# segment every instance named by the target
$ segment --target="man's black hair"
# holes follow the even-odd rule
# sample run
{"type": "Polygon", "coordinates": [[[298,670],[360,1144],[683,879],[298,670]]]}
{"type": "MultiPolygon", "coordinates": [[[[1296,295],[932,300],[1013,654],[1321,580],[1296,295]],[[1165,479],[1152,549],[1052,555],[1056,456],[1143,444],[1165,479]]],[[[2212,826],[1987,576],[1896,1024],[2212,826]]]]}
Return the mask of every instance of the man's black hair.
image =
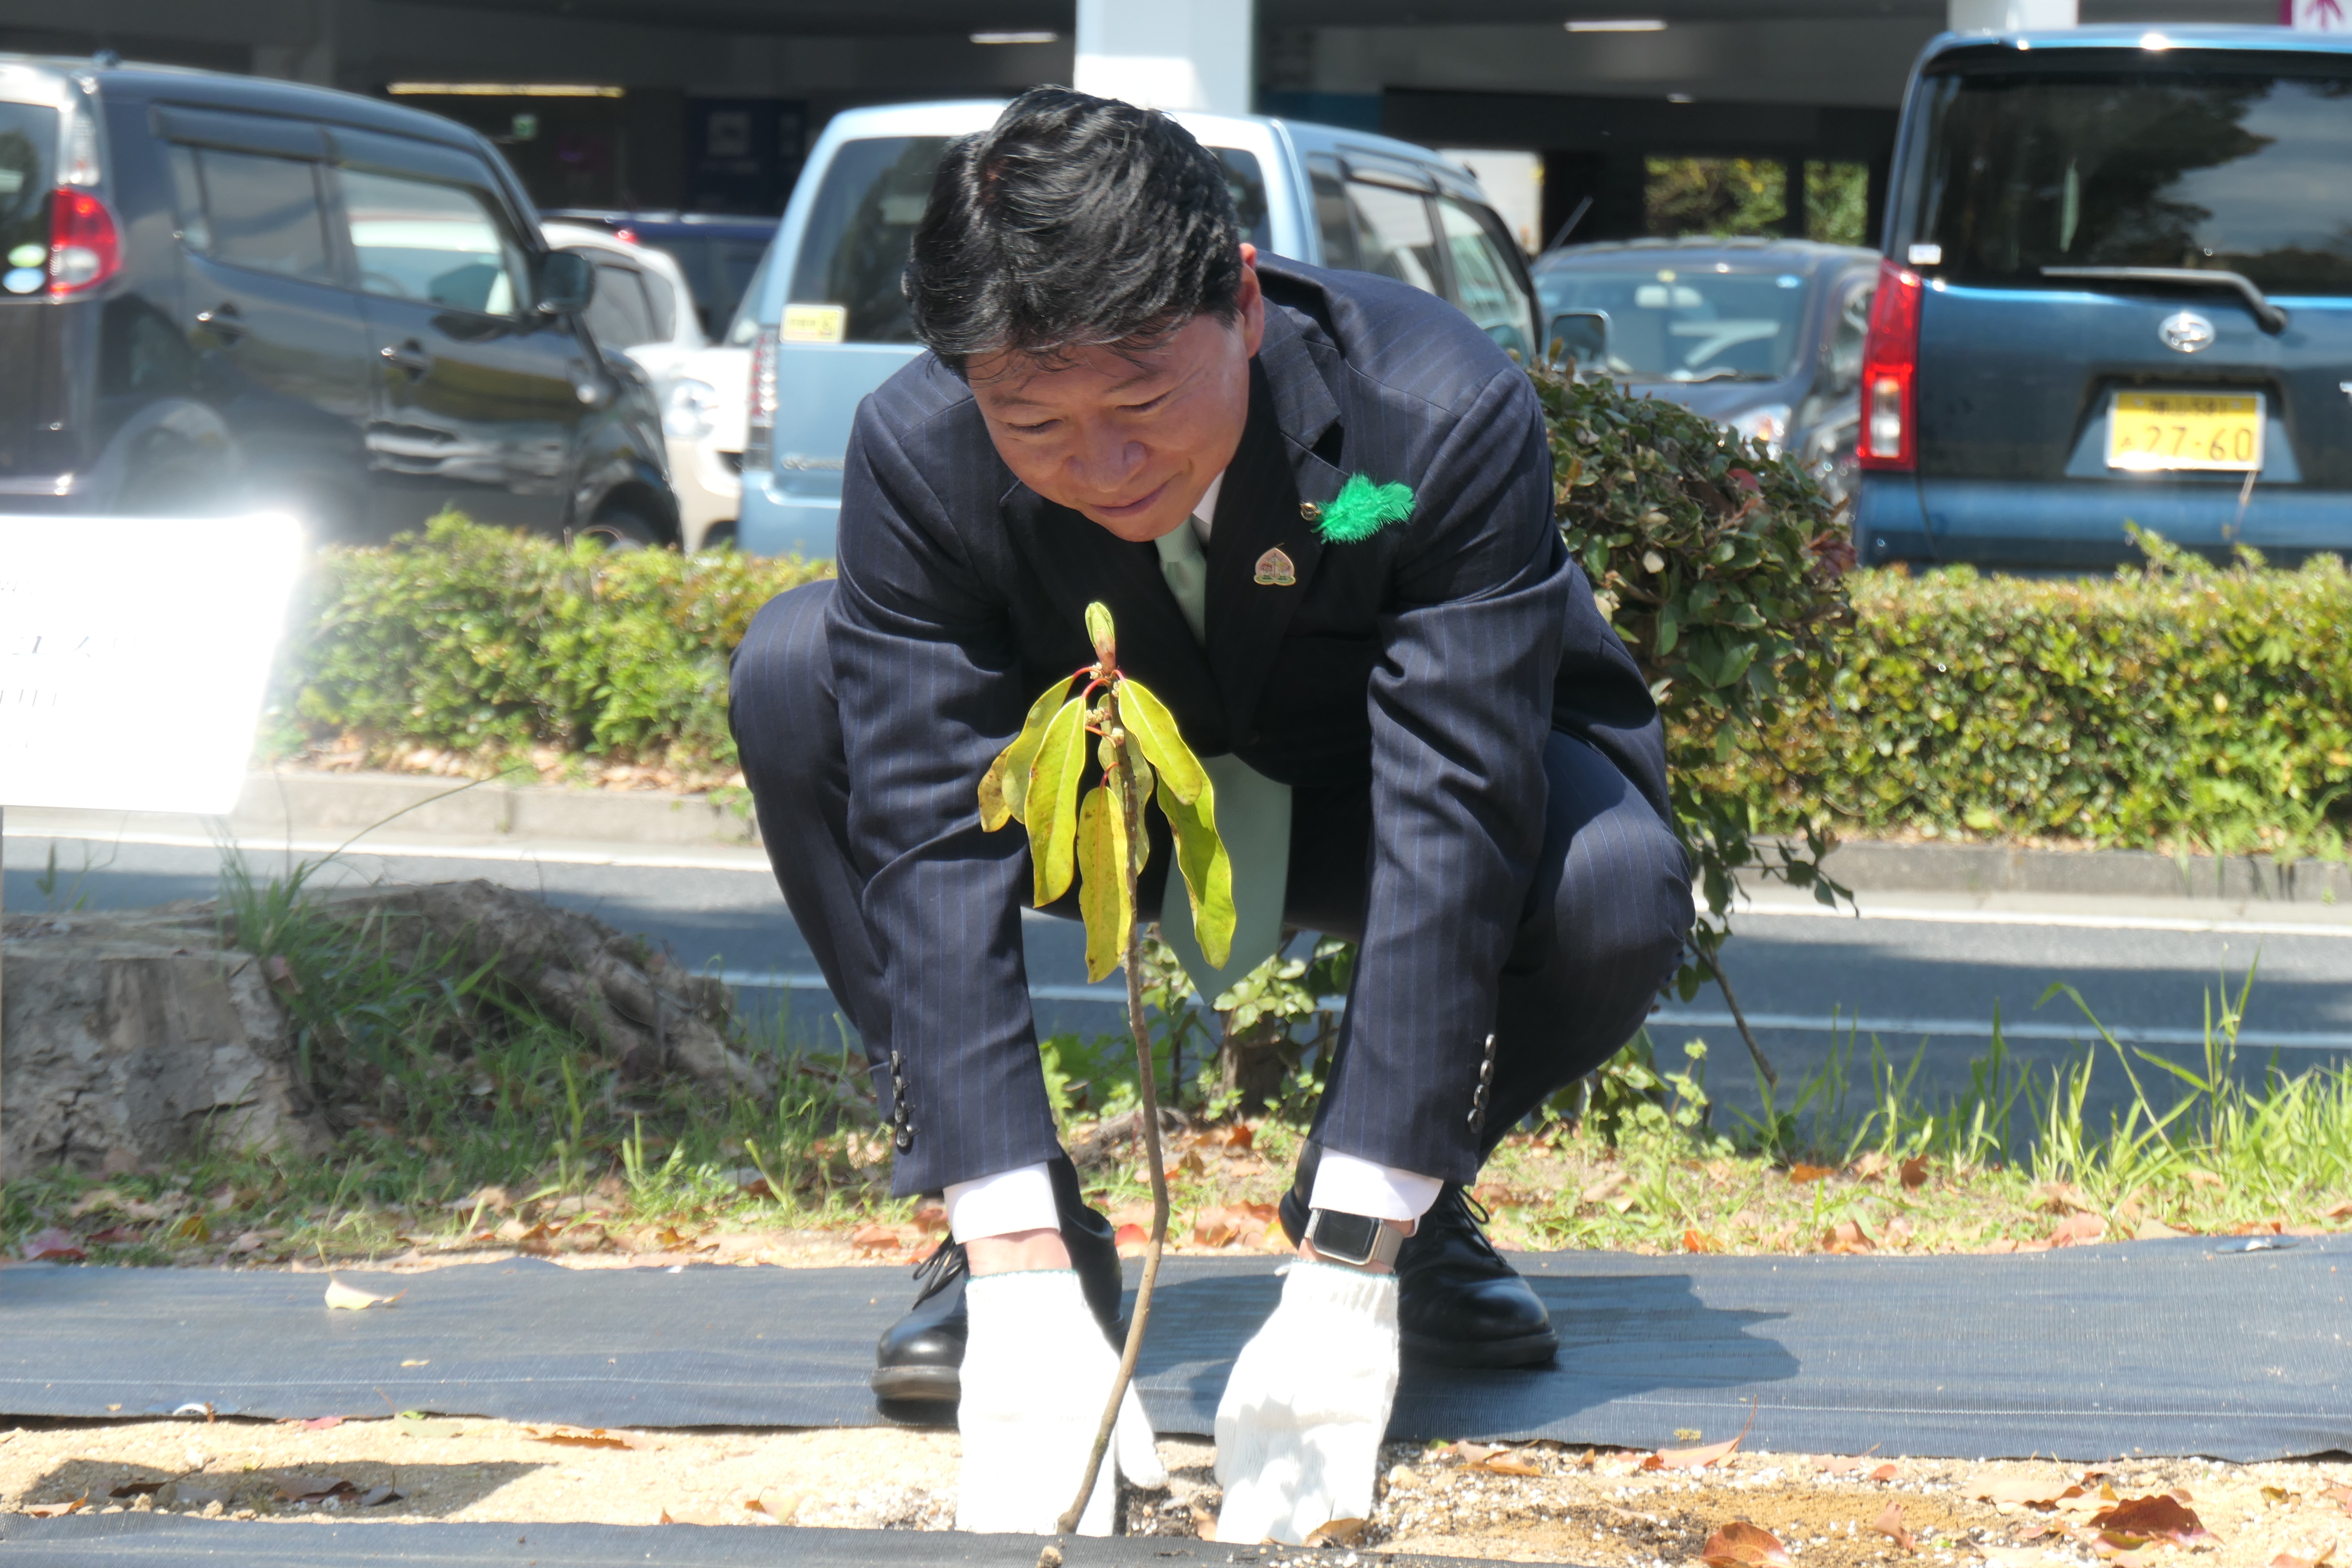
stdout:
{"type": "Polygon", "coordinates": [[[990,130],[950,143],[914,240],[904,283],[916,337],[961,372],[968,361],[1012,351],[1044,357],[1087,346],[1149,343],[1204,312],[1231,322],[1237,316],[1241,231],[1223,166],[1190,133],[1164,114],[1056,87],[1043,87],[1014,99],[990,130]]]}

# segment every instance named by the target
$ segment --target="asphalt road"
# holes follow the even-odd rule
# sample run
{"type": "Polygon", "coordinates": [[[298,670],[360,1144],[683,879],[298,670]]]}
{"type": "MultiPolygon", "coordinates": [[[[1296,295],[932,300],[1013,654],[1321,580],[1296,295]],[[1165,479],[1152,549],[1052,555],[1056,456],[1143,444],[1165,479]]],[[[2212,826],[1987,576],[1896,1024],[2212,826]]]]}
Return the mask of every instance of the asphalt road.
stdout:
{"type": "MultiPolygon", "coordinates": [[[[1726,961],[1735,989],[1786,1087],[1793,1087],[1843,1048],[1864,1065],[1875,1044],[1905,1068],[1919,1052],[1917,1088],[1934,1098],[1968,1082],[1971,1061],[1986,1053],[1998,1014],[2012,1061],[2046,1079],[2051,1067],[2093,1047],[2100,1056],[2090,1096],[2095,1118],[2127,1089],[2116,1058],[2069,999],[2041,1000],[2053,982],[2073,984],[2099,1021],[2130,1046],[2199,1063],[2207,1003],[2259,964],[2242,1036],[2241,1071],[2257,1074],[2272,1055],[2289,1071],[2352,1056],[2352,926],[2312,931],[2187,930],[2119,906],[2110,916],[1991,913],[1931,918],[1752,913],[1742,918],[1726,961]]],[[[756,1023],[800,1042],[840,1043],[845,1029],[766,869],[746,864],[733,868],[352,852],[320,873],[324,879],[424,881],[483,877],[524,888],[662,942],[680,960],[729,976],[756,1023]]],[[[131,907],[215,893],[221,855],[215,848],[10,836],[5,844],[5,906],[11,911],[131,907]]],[[[1026,941],[1041,1031],[1115,1032],[1124,1021],[1115,989],[1087,987],[1076,926],[1030,915],[1026,941]]],[[[1653,1020],[1661,1057],[1677,1062],[1685,1039],[1707,1043],[1709,1084],[1729,1103],[1755,1106],[1755,1080],[1719,992],[1710,987],[1653,1020]]],[[[281,871],[284,853],[251,849],[256,874],[281,871]]]]}

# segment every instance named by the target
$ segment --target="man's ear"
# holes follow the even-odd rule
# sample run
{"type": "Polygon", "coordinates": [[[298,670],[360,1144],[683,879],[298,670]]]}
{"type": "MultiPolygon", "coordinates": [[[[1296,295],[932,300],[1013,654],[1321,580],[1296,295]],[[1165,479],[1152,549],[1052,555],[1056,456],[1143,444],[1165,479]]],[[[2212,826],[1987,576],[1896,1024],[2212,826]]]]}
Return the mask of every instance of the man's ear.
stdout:
{"type": "Polygon", "coordinates": [[[1241,329],[1246,356],[1255,358],[1262,346],[1265,331],[1265,303],[1255,264],[1257,253],[1254,245],[1244,243],[1239,247],[1242,274],[1235,299],[1238,324],[1241,329]]]}

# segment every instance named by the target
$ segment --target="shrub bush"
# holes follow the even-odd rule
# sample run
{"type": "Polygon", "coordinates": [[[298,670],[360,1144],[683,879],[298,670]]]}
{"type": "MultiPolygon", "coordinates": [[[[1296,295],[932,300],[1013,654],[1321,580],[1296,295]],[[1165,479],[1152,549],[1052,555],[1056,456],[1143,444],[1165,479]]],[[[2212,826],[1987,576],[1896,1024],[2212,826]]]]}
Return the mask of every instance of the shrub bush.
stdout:
{"type": "Polygon", "coordinates": [[[689,555],[657,550],[610,552],[590,542],[567,545],[442,515],[420,536],[403,536],[383,549],[332,549],[320,552],[281,662],[272,745],[281,752],[340,742],[378,763],[398,750],[419,745],[459,753],[482,773],[539,750],[661,765],[689,784],[726,776],[736,765],[725,712],[728,658],[755,611],[775,594],[830,573],[829,565],[718,552],[689,555]]]}
{"type": "MultiPolygon", "coordinates": [[[[2079,844],[2342,856],[2352,786],[2352,580],[2337,557],[2318,556],[2294,573],[2266,569],[2251,551],[2224,569],[2142,535],[2149,564],[2104,579],[2047,580],[1984,577],[1958,568],[1911,579],[1887,573],[1861,574],[1853,588],[1857,617],[1821,700],[1779,712],[1764,743],[1791,760],[1793,776],[1826,780],[1820,800],[1846,828],[1965,837],[2057,839],[2079,844]]],[[[1795,826],[1823,808],[1779,788],[1758,791],[1758,805],[1780,826],[1795,826]]],[[[1717,768],[1716,788],[1741,782],[1717,768]]]]}

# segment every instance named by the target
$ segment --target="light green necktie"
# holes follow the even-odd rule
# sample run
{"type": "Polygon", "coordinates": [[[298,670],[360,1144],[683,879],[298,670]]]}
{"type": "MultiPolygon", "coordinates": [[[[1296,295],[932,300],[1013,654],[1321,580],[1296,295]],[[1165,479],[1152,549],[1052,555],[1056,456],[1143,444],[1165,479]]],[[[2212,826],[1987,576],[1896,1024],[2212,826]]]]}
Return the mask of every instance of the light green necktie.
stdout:
{"type": "MultiPolygon", "coordinates": [[[[1276,952],[1281,944],[1292,805],[1290,786],[1267,778],[1233,754],[1202,759],[1213,785],[1216,826],[1230,858],[1236,924],[1228,963],[1223,969],[1210,967],[1195,942],[1191,907],[1180,874],[1171,868],[1161,912],[1160,929],[1204,1002],[1210,1003],[1276,952]]],[[[1164,576],[1196,641],[1205,646],[1207,562],[1191,521],[1156,541],[1164,576]]]]}

